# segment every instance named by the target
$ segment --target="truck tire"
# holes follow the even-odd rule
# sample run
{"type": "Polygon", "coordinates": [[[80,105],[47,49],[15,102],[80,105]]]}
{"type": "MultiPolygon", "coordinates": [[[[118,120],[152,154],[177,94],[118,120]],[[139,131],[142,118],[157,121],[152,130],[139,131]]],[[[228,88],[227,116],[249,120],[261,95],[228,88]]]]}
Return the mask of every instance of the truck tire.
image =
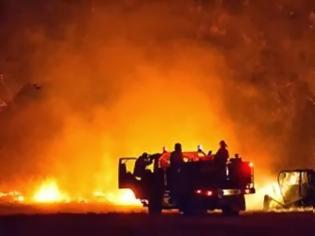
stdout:
{"type": "Polygon", "coordinates": [[[240,213],[240,211],[245,210],[245,199],[244,195],[239,195],[241,196],[236,196],[230,199],[229,200],[229,204],[223,207],[222,209],[223,215],[228,216],[238,216],[240,213]]]}
{"type": "Polygon", "coordinates": [[[190,197],[191,198],[186,199],[186,202],[185,200],[181,210],[184,215],[193,216],[191,215],[195,216],[206,215],[207,213],[207,209],[203,207],[200,201],[197,201],[197,200],[190,197]]]}
{"type": "Polygon", "coordinates": [[[149,215],[160,215],[162,211],[162,208],[160,199],[156,198],[157,197],[153,197],[149,200],[148,205],[148,211],[149,215]]]}

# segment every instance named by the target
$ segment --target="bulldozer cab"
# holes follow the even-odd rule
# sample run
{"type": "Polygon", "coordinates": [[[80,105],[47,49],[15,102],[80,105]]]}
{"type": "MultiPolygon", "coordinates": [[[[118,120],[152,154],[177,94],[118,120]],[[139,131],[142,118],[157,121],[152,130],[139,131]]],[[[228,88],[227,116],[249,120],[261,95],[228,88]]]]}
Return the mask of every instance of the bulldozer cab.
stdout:
{"type": "Polygon", "coordinates": [[[278,179],[278,181],[283,200],[285,204],[293,204],[306,201],[310,198],[312,191],[314,191],[315,183],[315,175],[313,170],[309,170],[305,169],[306,170],[298,170],[284,171],[280,172],[278,179]]]}

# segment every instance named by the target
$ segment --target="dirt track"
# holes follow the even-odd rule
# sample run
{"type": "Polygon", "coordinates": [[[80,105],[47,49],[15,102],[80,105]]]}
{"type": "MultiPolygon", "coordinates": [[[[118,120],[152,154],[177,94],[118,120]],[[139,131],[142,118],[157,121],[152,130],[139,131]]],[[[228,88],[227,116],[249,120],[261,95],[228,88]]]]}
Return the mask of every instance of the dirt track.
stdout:
{"type": "Polygon", "coordinates": [[[176,214],[168,214],[157,217],[151,217],[142,213],[126,214],[110,213],[108,214],[65,214],[4,216],[0,217],[0,235],[6,236],[13,235],[44,235],[48,236],[53,235],[78,235],[126,235],[130,236],[155,235],[170,235],[174,236],[181,235],[277,235],[314,235],[315,229],[315,215],[312,213],[248,213],[238,217],[224,217],[219,214],[214,214],[204,217],[186,217],[176,214]]]}

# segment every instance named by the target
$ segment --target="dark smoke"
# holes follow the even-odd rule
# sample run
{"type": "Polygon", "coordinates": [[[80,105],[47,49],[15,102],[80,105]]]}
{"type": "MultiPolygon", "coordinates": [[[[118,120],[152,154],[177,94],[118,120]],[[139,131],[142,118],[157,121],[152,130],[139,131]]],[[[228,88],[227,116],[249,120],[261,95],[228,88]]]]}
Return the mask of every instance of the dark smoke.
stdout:
{"type": "MultiPolygon", "coordinates": [[[[197,99],[200,93],[212,106],[206,107],[196,105],[196,109],[203,107],[204,118],[191,118],[206,130],[193,136],[205,141],[212,135],[217,139],[224,138],[244,155],[258,163],[258,168],[276,170],[284,168],[308,167],[314,164],[315,96],[315,3],[311,0],[277,0],[272,1],[258,0],[187,0],[165,1],[161,0],[79,1],[2,0],[0,4],[0,43],[1,47],[0,72],[4,75],[5,87],[1,84],[0,97],[10,105],[1,113],[0,124],[0,185],[6,186],[21,180],[32,181],[46,176],[55,175],[68,183],[77,178],[84,179],[83,189],[100,179],[108,186],[112,185],[115,172],[104,178],[95,177],[94,173],[110,171],[116,163],[116,157],[104,156],[104,147],[106,153],[121,155],[123,151],[138,151],[148,147],[131,147],[130,140],[136,139],[128,118],[139,117],[148,123],[147,128],[154,131],[155,121],[150,114],[157,112],[168,127],[160,131],[166,134],[183,116],[176,116],[178,105],[172,97],[197,99]],[[220,121],[219,127],[206,120],[210,113],[220,121]],[[66,151],[62,151],[60,140],[67,145],[66,151]],[[161,113],[163,106],[169,115],[161,113]],[[125,113],[116,111],[122,106],[125,113]],[[101,140],[104,133],[107,141],[101,140]],[[162,90],[168,88],[165,96],[162,90]],[[172,108],[166,104],[176,104],[172,108]],[[144,99],[132,99],[138,96],[144,99]]],[[[182,134],[192,132],[186,122],[182,134]]],[[[143,145],[150,143],[150,137],[147,142],[138,142],[143,145]]],[[[148,133],[142,129],[139,135],[148,133]]]]}

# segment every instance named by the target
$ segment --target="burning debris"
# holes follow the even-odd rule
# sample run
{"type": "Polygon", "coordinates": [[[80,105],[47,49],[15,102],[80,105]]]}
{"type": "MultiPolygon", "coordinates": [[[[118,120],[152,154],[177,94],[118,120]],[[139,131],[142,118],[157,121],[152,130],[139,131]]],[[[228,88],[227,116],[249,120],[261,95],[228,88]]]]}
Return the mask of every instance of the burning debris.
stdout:
{"type": "Polygon", "coordinates": [[[141,204],[136,198],[134,192],[128,189],[123,190],[110,192],[106,192],[96,191],[93,193],[93,195],[96,199],[96,201],[101,202],[108,202],[115,205],[124,206],[141,206],[141,204]]]}

